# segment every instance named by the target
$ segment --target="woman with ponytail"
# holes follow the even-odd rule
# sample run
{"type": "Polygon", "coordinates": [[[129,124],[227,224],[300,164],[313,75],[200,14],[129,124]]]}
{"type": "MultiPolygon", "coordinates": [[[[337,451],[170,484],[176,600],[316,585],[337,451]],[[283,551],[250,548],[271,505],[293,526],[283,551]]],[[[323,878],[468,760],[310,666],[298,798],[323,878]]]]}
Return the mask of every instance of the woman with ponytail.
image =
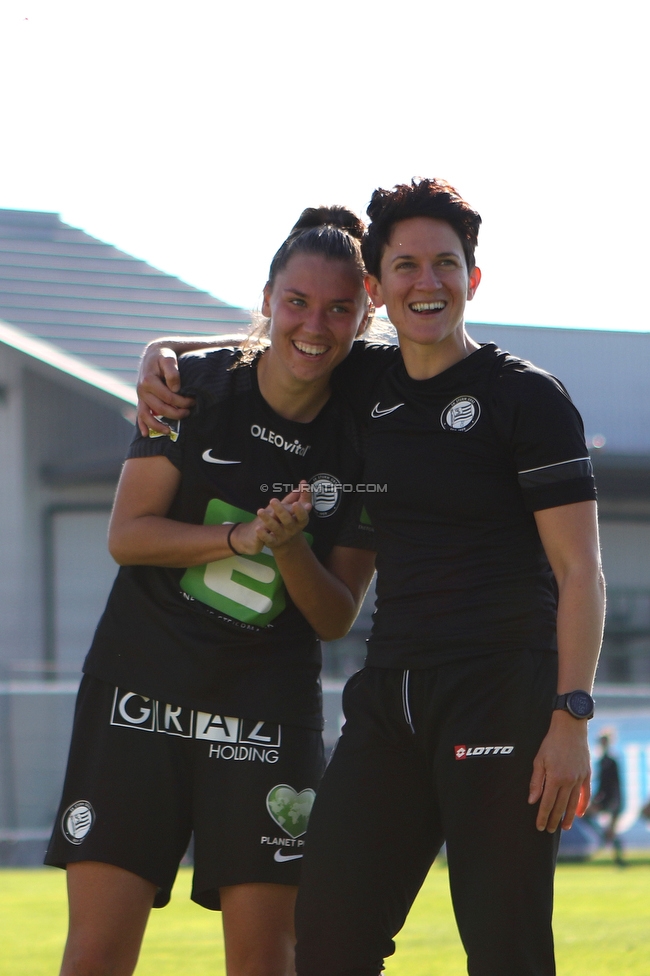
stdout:
{"type": "Polygon", "coordinates": [[[129,976],[134,970],[150,909],[167,904],[180,860],[194,835],[193,900],[209,909],[222,911],[228,976],[290,976],[293,972],[293,909],[308,818],[322,771],[319,637],[330,640],[345,635],[356,615],[373,572],[372,531],[361,524],[361,497],[343,489],[360,482],[362,470],[354,424],[345,402],[332,390],[331,375],[369,323],[360,246],[364,225],[351,212],[339,207],[305,211],[273,259],[264,294],[264,326],[241,349],[221,348],[184,356],[179,363],[182,388],[197,404],[188,418],[135,434],[118,488],[109,533],[109,549],[121,567],[85,662],[63,795],[46,861],[67,869],[71,923],[61,973],[129,976]]]}

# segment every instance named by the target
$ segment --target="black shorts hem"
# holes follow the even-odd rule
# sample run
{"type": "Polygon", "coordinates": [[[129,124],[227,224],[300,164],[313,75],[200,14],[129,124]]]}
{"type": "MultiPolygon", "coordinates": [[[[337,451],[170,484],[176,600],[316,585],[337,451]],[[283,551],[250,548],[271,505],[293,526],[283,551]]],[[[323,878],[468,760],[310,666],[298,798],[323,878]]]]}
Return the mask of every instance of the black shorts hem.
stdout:
{"type": "Polygon", "coordinates": [[[260,877],[256,874],[252,877],[239,877],[235,880],[230,879],[225,881],[217,886],[205,887],[200,890],[192,889],[191,900],[200,906],[211,911],[221,911],[220,892],[221,887],[232,887],[247,884],[259,884],[278,885],[297,888],[299,883],[298,876],[291,880],[280,880],[276,878],[260,877]]]}
{"type": "Polygon", "coordinates": [[[171,884],[160,885],[158,881],[123,863],[119,863],[120,859],[116,858],[98,856],[92,857],[86,856],[70,857],[66,860],[46,855],[43,861],[44,865],[66,870],[69,864],[81,863],[85,861],[92,861],[104,864],[108,864],[131,873],[156,886],[157,890],[153,902],[153,908],[165,908],[171,899],[171,892],[175,878],[171,884]]]}

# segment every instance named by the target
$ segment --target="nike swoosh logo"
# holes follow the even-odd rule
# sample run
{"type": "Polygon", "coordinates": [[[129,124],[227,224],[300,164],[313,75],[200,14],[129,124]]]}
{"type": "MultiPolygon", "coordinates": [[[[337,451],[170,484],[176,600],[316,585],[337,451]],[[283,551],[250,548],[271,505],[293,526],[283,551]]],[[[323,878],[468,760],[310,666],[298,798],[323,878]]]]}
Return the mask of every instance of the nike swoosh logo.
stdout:
{"type": "Polygon", "coordinates": [[[379,401],[372,410],[371,413],[371,417],[376,419],[392,413],[400,407],[404,405],[404,403],[400,403],[390,408],[384,409],[379,409],[379,401]]]}
{"type": "Polygon", "coordinates": [[[241,463],[241,461],[235,460],[226,460],[215,458],[211,456],[211,449],[205,450],[202,455],[202,459],[207,462],[218,464],[236,464],[241,463]]]}
{"type": "Polygon", "coordinates": [[[275,850],[274,859],[277,862],[282,862],[289,861],[297,859],[302,858],[302,854],[287,855],[283,855],[282,851],[279,848],[275,850]]]}

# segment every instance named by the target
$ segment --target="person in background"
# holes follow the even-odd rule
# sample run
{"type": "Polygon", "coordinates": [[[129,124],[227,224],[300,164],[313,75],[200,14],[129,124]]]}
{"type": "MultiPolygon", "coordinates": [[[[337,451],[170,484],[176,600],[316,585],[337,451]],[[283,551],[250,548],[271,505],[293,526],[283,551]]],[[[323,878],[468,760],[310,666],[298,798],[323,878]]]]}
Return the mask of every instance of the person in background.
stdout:
{"type": "Polygon", "coordinates": [[[613,737],[611,731],[603,731],[599,737],[601,756],[598,762],[596,788],[589,807],[585,816],[600,834],[605,845],[612,845],[616,864],[624,867],[622,840],[615,830],[623,805],[620,772],[617,760],[610,752],[613,737]]]}

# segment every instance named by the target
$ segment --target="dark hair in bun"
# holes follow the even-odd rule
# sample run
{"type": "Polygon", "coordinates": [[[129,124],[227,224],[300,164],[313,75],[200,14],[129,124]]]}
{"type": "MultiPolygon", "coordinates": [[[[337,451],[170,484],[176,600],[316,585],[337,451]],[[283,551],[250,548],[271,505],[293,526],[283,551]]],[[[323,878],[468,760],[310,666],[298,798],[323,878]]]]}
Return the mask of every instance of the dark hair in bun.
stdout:
{"type": "Polygon", "coordinates": [[[323,206],[316,208],[309,207],[305,209],[292,229],[290,237],[306,229],[328,225],[339,228],[346,231],[352,236],[359,240],[363,238],[366,228],[363,222],[356,214],[341,205],[334,205],[330,207],[323,206]]]}
{"type": "Polygon", "coordinates": [[[330,207],[307,208],[302,213],[287,238],[275,254],[269,270],[268,284],[272,287],[276,277],[287,265],[291,257],[297,254],[317,254],[331,260],[350,261],[358,270],[362,276],[365,272],[361,252],[360,243],[365,233],[365,226],[358,216],[343,206],[334,205],[330,207]]]}

